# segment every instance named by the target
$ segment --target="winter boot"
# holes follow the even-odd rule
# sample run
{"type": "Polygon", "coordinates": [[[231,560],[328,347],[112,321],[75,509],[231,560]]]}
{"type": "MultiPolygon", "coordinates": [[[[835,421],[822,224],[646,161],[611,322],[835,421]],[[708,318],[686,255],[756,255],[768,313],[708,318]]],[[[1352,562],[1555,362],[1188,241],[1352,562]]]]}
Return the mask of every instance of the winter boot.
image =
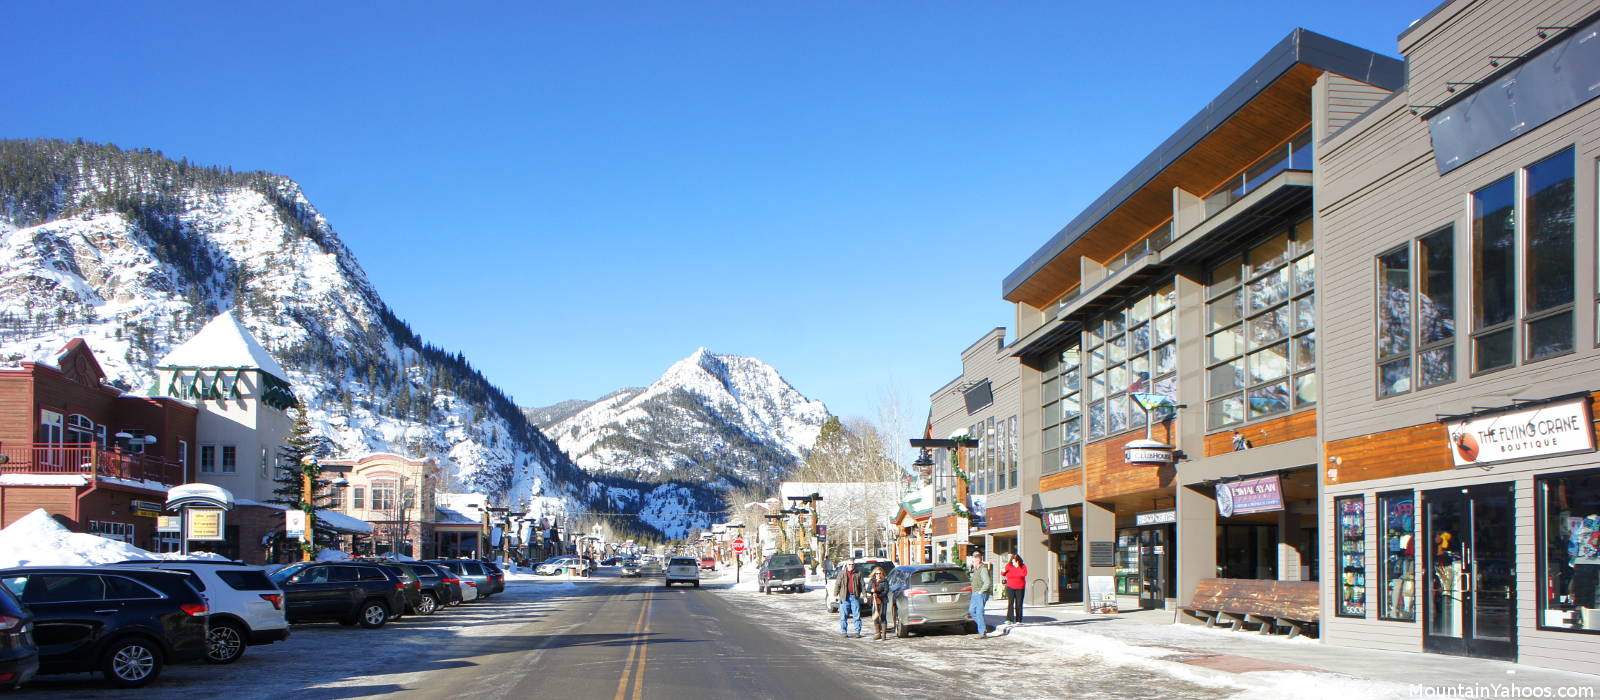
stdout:
{"type": "Polygon", "coordinates": [[[884,622],[878,620],[875,624],[875,640],[882,641],[885,637],[885,627],[884,622]]]}

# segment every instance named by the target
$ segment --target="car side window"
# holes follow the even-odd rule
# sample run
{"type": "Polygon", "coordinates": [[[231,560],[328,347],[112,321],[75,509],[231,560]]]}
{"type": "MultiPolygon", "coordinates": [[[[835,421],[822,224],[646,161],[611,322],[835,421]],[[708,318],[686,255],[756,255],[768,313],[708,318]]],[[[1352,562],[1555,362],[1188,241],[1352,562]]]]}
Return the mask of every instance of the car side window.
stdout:
{"type": "Polygon", "coordinates": [[[482,566],[474,562],[464,562],[460,564],[468,576],[485,576],[482,566]]]}
{"type": "Polygon", "coordinates": [[[23,576],[14,576],[5,578],[1,581],[11,594],[20,599],[30,577],[25,575],[23,576]]]}
{"type": "Polygon", "coordinates": [[[319,566],[308,568],[299,573],[296,578],[297,583],[311,584],[328,582],[330,578],[330,571],[332,567],[319,566]]]}
{"type": "MultiPolygon", "coordinates": [[[[126,600],[155,599],[160,597],[157,593],[146,586],[130,579],[118,576],[106,576],[102,579],[105,586],[105,598],[109,600],[126,600]]],[[[190,574],[191,580],[194,575],[190,574]]]]}
{"type": "Polygon", "coordinates": [[[104,600],[104,584],[99,576],[82,574],[39,574],[28,578],[22,597],[24,604],[104,600]]]}
{"type": "MultiPolygon", "coordinates": [[[[363,567],[361,570],[361,580],[370,581],[385,581],[389,580],[389,576],[384,569],[376,567],[363,567]]],[[[400,575],[396,574],[395,579],[404,579],[400,575]]]]}
{"type": "Polygon", "coordinates": [[[206,591],[206,587],[203,578],[192,570],[186,569],[175,568],[166,570],[174,571],[186,574],[188,579],[189,583],[202,592],[206,591]]]}

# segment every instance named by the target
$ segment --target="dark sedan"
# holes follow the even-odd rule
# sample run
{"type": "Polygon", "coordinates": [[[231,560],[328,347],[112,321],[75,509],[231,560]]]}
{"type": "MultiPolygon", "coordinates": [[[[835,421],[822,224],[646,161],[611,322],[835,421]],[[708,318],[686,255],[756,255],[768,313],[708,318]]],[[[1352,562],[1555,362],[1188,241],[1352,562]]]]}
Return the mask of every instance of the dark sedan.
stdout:
{"type": "Polygon", "coordinates": [[[33,616],[5,586],[0,586],[0,687],[16,688],[27,681],[36,674],[39,668],[39,650],[33,639],[32,632],[33,616]]]}

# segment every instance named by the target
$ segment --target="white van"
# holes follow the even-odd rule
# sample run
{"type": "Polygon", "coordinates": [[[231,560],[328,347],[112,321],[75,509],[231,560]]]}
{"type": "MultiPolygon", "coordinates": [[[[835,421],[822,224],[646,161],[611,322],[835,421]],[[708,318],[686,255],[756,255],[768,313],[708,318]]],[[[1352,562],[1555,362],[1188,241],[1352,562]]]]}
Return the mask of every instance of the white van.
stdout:
{"type": "Polygon", "coordinates": [[[692,583],[695,587],[699,586],[700,567],[696,559],[689,557],[672,557],[668,562],[665,575],[665,583],[669,587],[675,583],[692,583]]]}

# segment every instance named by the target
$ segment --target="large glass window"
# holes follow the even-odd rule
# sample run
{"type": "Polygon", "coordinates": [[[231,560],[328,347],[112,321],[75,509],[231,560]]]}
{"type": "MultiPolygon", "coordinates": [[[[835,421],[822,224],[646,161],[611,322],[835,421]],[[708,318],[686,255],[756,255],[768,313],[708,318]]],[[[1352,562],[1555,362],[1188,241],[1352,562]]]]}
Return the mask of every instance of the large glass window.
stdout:
{"type": "Polygon", "coordinates": [[[1019,486],[1018,471],[1019,460],[1018,445],[1018,417],[1014,415],[1008,418],[1007,439],[1006,438],[1008,461],[1007,467],[1009,475],[1009,483],[1012,488],[1019,486]]]}
{"type": "Polygon", "coordinates": [[[1586,631],[1600,634],[1600,469],[1538,477],[1537,484],[1540,513],[1540,532],[1543,539],[1538,556],[1541,568],[1539,626],[1543,629],[1586,631]]]}
{"type": "Polygon", "coordinates": [[[1365,498],[1361,495],[1335,498],[1335,509],[1338,519],[1336,544],[1338,549],[1339,579],[1336,615],[1343,616],[1366,617],[1365,498]]]}
{"type": "Polygon", "coordinates": [[[395,498],[397,487],[395,482],[390,480],[375,480],[370,484],[371,510],[386,511],[395,508],[395,498]]]}
{"type": "Polygon", "coordinates": [[[1514,331],[1511,323],[1515,317],[1515,181],[1509,176],[1472,194],[1474,258],[1474,278],[1473,321],[1474,339],[1473,370],[1478,372],[1509,366],[1514,362],[1512,335],[1514,331]]]}
{"type": "Polygon", "coordinates": [[[1416,613],[1416,579],[1415,500],[1412,490],[1379,495],[1379,514],[1382,519],[1379,528],[1382,543],[1379,574],[1382,599],[1378,607],[1378,618],[1414,622],[1416,613]]]}
{"type": "Polygon", "coordinates": [[[1383,397],[1405,393],[1415,388],[1426,388],[1454,381],[1453,229],[1447,228],[1427,235],[1410,244],[1378,256],[1377,356],[1378,396],[1383,397]]]}
{"type": "Polygon", "coordinates": [[[1317,402],[1315,314],[1315,262],[1311,219],[1307,218],[1251,247],[1243,255],[1229,258],[1210,268],[1207,311],[1207,419],[1209,429],[1217,429],[1290,411],[1317,402]]]}
{"type": "Polygon", "coordinates": [[[1526,197],[1524,201],[1526,227],[1525,314],[1526,346],[1524,357],[1530,362],[1571,351],[1574,347],[1573,304],[1575,293],[1575,167],[1574,152],[1571,148],[1526,168],[1526,197]]]}
{"type": "MultiPolygon", "coordinates": [[[[1130,396],[1137,393],[1156,393],[1176,399],[1176,297],[1174,284],[1170,282],[1151,293],[1139,295],[1126,305],[1109,313],[1090,325],[1083,338],[1089,360],[1087,405],[1090,418],[1087,438],[1091,441],[1145,427],[1145,412],[1130,396]]],[[[1151,419],[1160,422],[1170,417],[1170,407],[1153,412],[1151,419]]]]}
{"type": "MultiPolygon", "coordinates": [[[[1043,460],[1040,473],[1046,475],[1081,466],[1081,451],[1082,419],[1081,412],[1083,388],[1080,346],[1073,345],[1048,361],[1042,386],[1041,404],[1043,408],[1041,446],[1043,460]]],[[[1015,425],[1015,417],[1010,420],[1015,425]]]]}

